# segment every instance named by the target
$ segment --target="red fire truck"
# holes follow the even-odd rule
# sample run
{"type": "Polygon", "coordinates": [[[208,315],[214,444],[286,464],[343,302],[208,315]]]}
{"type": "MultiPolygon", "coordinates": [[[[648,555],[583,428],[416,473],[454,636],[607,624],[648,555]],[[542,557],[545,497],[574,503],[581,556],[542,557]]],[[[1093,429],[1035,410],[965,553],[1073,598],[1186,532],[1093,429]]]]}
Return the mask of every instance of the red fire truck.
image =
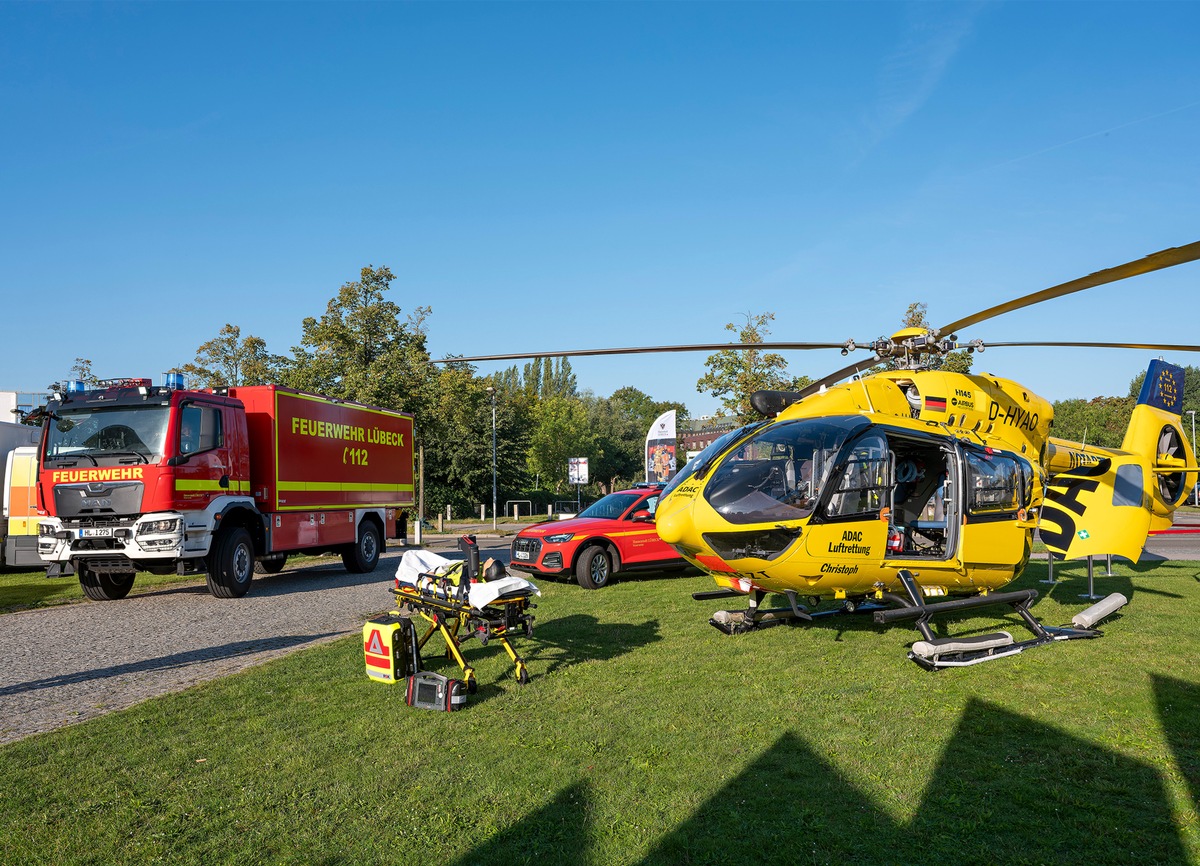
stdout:
{"type": "Polygon", "coordinates": [[[403,511],[413,504],[413,416],[268,385],[206,390],[184,390],[181,376],[169,373],[167,386],[153,386],[148,379],[110,380],[88,391],[79,382],[59,391],[46,407],[40,451],[38,551],[51,577],[77,575],[85,594],[93,600],[120,600],[131,590],[136,572],[206,574],[210,593],[221,598],[242,597],[248,590],[255,570],[278,573],[290,553],[339,552],[349,572],[373,571],[386,540],[403,532],[403,511]]]}

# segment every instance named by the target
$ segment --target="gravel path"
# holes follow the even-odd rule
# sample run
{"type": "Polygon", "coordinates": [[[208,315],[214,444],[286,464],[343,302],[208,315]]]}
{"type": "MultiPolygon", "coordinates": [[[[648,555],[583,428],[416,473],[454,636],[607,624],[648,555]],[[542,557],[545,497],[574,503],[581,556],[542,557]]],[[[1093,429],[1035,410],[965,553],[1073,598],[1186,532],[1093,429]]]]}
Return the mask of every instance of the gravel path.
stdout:
{"type": "MultiPolygon", "coordinates": [[[[172,586],[111,603],[84,602],[0,615],[0,744],[121,709],[153,697],[236,672],[297,649],[361,631],[364,620],[391,607],[390,586],[401,551],[386,552],[375,572],[363,575],[347,574],[339,562],[288,570],[278,575],[256,575],[250,593],[242,599],[220,600],[210,596],[203,582],[172,586]]],[[[489,547],[500,542],[481,538],[481,555],[507,560],[507,547],[489,547]]],[[[455,558],[450,540],[427,542],[426,547],[455,558]]]]}

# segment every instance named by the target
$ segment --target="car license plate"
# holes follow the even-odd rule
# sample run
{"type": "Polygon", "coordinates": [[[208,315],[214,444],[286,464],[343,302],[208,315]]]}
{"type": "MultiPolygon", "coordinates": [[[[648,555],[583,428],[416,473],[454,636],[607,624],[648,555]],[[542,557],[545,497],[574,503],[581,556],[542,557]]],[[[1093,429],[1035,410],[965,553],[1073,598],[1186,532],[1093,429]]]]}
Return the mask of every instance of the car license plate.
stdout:
{"type": "Polygon", "coordinates": [[[530,554],[526,551],[515,551],[515,558],[521,560],[526,560],[530,559],[530,554]]]}
{"type": "Polygon", "coordinates": [[[82,538],[112,537],[114,531],[110,528],[83,528],[79,530],[81,539],[82,538]]]}

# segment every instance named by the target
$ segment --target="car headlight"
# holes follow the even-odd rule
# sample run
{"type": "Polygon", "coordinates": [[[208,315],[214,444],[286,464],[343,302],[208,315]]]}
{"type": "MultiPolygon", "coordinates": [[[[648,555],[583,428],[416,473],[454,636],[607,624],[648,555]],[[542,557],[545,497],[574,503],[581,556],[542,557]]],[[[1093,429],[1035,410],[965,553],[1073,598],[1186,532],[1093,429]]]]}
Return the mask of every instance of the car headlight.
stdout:
{"type": "Polygon", "coordinates": [[[563,543],[572,539],[575,533],[561,533],[559,534],[549,535],[545,536],[545,541],[552,543],[563,543]]]}
{"type": "Polygon", "coordinates": [[[140,524],[137,531],[137,535],[169,533],[173,533],[178,531],[180,523],[179,518],[171,518],[144,522],[140,524]]]}
{"type": "Polygon", "coordinates": [[[47,523],[38,523],[38,532],[39,536],[54,536],[56,533],[56,528],[53,524],[47,523]]]}

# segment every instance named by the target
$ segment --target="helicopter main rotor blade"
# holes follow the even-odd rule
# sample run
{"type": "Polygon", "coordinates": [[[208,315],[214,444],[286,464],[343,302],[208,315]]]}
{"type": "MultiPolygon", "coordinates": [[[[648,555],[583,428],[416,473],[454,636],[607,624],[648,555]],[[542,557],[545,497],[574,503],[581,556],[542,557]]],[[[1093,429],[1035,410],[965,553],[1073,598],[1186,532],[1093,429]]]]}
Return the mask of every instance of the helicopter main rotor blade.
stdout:
{"type": "Polygon", "coordinates": [[[798,392],[793,392],[797,395],[794,401],[803,399],[817,392],[824,388],[860,371],[884,360],[877,354],[870,358],[853,363],[806,386],[798,392]]]}
{"type": "Polygon", "coordinates": [[[1145,343],[1089,342],[1077,342],[1057,341],[1035,342],[1017,341],[1019,342],[987,342],[983,344],[986,349],[997,347],[1068,347],[1091,348],[1112,348],[1175,352],[1200,352],[1200,345],[1145,343]]]}
{"type": "Polygon", "coordinates": [[[1200,259],[1200,240],[1187,245],[1163,250],[1134,261],[1096,272],[1090,275],[1039,291],[963,318],[944,326],[937,333],[946,335],[994,317],[1041,302],[1097,286],[1200,259]]]}
{"type": "Polygon", "coordinates": [[[516,353],[463,357],[453,357],[436,360],[432,363],[467,362],[545,358],[640,354],[651,353],[738,350],[785,350],[840,349],[845,343],[769,342],[762,343],[724,343],[642,347],[616,348],[516,353]]]}

